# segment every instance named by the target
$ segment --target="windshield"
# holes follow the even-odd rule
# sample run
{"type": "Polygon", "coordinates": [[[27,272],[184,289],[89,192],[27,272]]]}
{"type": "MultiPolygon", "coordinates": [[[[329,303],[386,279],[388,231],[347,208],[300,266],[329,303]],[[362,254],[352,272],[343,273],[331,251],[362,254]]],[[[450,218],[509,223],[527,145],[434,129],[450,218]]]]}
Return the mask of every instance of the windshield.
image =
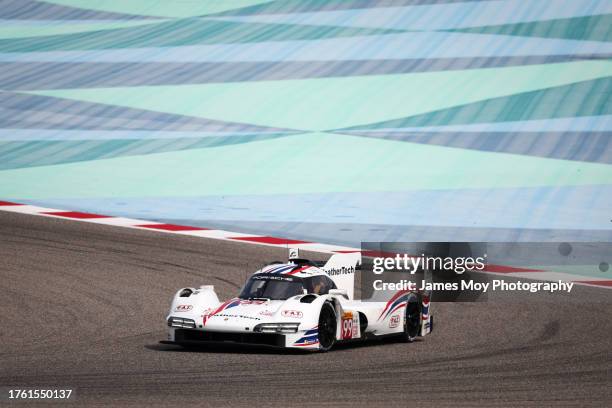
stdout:
{"type": "Polygon", "coordinates": [[[284,300],[297,295],[304,293],[304,287],[300,279],[294,278],[275,276],[267,276],[255,275],[250,278],[238,298],[245,299],[264,298],[274,300],[284,300]]]}

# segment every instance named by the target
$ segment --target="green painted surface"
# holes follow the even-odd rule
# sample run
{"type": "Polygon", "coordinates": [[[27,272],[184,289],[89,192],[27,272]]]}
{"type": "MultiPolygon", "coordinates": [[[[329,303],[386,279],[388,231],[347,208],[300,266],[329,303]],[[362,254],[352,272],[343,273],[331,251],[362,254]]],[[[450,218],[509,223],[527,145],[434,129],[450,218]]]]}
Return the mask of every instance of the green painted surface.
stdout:
{"type": "Polygon", "coordinates": [[[127,20],[123,21],[105,22],[86,23],[88,22],[76,23],[67,22],[62,24],[39,25],[27,24],[20,25],[16,24],[9,24],[4,26],[0,26],[0,39],[12,39],[32,37],[39,37],[77,33],[81,33],[93,31],[111,30],[128,27],[156,24],[164,20],[127,20]]]}
{"type": "MultiPolygon", "coordinates": [[[[360,9],[365,5],[359,1],[355,2],[351,0],[276,0],[257,5],[249,6],[239,11],[234,11],[219,13],[222,15],[255,15],[259,14],[263,15],[275,13],[288,13],[311,12],[319,10],[321,5],[333,10],[336,5],[341,10],[345,9],[344,5],[353,3],[351,9],[360,9]]],[[[367,3],[365,6],[367,8],[367,3]]]]}
{"type": "Polygon", "coordinates": [[[270,139],[287,136],[286,134],[268,135],[217,136],[200,138],[195,138],[134,139],[94,140],[46,141],[16,141],[0,142],[0,170],[25,167],[44,166],[73,162],[103,159],[108,158],[152,154],[156,153],[232,145],[270,139]]]}
{"type": "Polygon", "coordinates": [[[558,38],[579,40],[602,41],[612,41],[612,14],[600,15],[543,21],[527,22],[493,26],[475,27],[448,31],[452,31],[475,33],[506,35],[551,38],[558,38]]]}
{"type": "Polygon", "coordinates": [[[398,32],[393,30],[349,28],[276,24],[226,22],[195,18],[191,19],[181,19],[142,26],[111,30],[106,30],[40,37],[0,40],[0,52],[21,52],[82,50],[182,46],[188,45],[240,43],[284,40],[315,40],[325,38],[381,34],[398,32]]]}
{"type": "Polygon", "coordinates": [[[605,115],[612,114],[612,103],[610,96],[612,89],[612,76],[601,79],[557,87],[487,100],[401,119],[378,123],[362,127],[359,129],[396,128],[418,126],[441,126],[463,124],[503,122],[572,117],[605,115]],[[571,94],[571,98],[566,97],[571,94]]]}
{"type": "Polygon", "coordinates": [[[114,12],[119,13],[151,16],[172,17],[189,17],[221,12],[234,9],[265,3],[271,0],[128,0],[98,0],[85,2],[82,0],[47,0],[47,2],[68,6],[83,8],[94,10],[114,12]]]}
{"type": "Polygon", "coordinates": [[[293,129],[317,131],[342,128],[411,116],[483,100],[604,77],[612,74],[612,63],[608,61],[578,61],[566,63],[458,71],[392,75],[249,82],[195,85],[159,86],[31,91],[36,94],[145,109],[220,120],[293,129]]]}
{"type": "Polygon", "coordinates": [[[444,229],[423,230],[410,225],[450,227],[451,239],[470,240],[495,236],[508,240],[589,239],[610,240],[609,204],[612,196],[612,143],[604,132],[609,132],[611,67],[609,14],[583,18],[582,14],[611,13],[605,0],[562,0],[563,9],[555,2],[508,0],[477,2],[433,1],[307,0],[243,1],[221,0],[50,0],[77,9],[49,6],[45,2],[20,0],[7,5],[5,12],[10,21],[0,28],[0,52],[6,62],[0,76],[5,91],[0,128],[0,199],[103,214],[109,212],[142,219],[165,219],[189,225],[223,224],[228,230],[241,231],[247,221],[263,220],[262,229],[250,223],[251,233],[293,237],[314,241],[358,245],[360,240],[413,240],[444,229]],[[244,131],[258,125],[305,131],[287,138],[238,140],[233,136],[199,139],[197,132],[180,134],[191,139],[163,139],[171,130],[217,132],[223,125],[175,119],[156,112],[168,112],[245,124],[244,131]],[[340,129],[376,126],[393,121],[390,131],[406,132],[401,126],[439,126],[434,136],[420,135],[417,143],[344,135],[340,129]],[[390,56],[395,59],[354,62],[356,39],[324,40],[366,34],[370,58],[390,56]],[[339,17],[316,29],[302,24],[300,13],[310,10],[339,17]],[[470,36],[484,41],[447,43],[450,28],[469,25],[470,36]],[[419,21],[420,34],[413,37],[407,30],[416,10],[433,10],[437,16],[419,21]],[[399,27],[407,42],[418,41],[419,51],[407,56],[404,42],[383,27],[399,27]],[[261,16],[266,23],[253,24],[239,18],[220,21],[214,14],[261,16]],[[498,122],[471,133],[455,138],[461,125],[498,122]],[[127,62],[134,47],[146,47],[147,63],[127,62]],[[96,10],[120,13],[131,21],[106,20],[96,10]],[[336,26],[341,22],[353,26],[362,21],[380,30],[336,26]],[[30,98],[23,90],[59,98],[30,98]],[[124,112],[123,107],[145,108],[147,112],[124,112]],[[301,40],[293,49],[277,42],[301,40]],[[296,13],[287,20],[271,11],[296,13]],[[224,206],[229,201],[240,204],[241,211],[224,206]],[[194,44],[204,44],[194,62],[194,44]],[[545,21],[563,15],[577,18],[545,21]],[[170,46],[175,59],[164,58],[170,46]],[[385,228],[369,228],[367,224],[385,224],[385,228]],[[270,63],[244,63],[260,59],[270,63]],[[501,131],[492,135],[487,128],[501,131]]]}
{"type": "Polygon", "coordinates": [[[0,186],[0,194],[3,198],[40,199],[56,197],[100,197],[119,196],[124,197],[262,194],[278,194],[290,191],[308,192],[383,191],[407,191],[420,189],[477,188],[490,188],[603,184],[612,179],[612,166],[598,164],[475,151],[452,148],[320,133],[222,147],[157,154],[3,171],[0,186]]]}

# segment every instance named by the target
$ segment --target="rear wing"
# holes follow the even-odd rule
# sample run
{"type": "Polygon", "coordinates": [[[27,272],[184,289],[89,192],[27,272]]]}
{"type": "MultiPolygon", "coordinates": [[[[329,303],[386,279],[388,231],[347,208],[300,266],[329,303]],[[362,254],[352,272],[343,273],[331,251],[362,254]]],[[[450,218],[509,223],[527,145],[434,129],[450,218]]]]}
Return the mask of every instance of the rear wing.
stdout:
{"type": "Polygon", "coordinates": [[[339,289],[346,290],[349,299],[353,300],[354,296],[355,273],[361,263],[361,255],[358,251],[357,253],[335,254],[321,267],[333,281],[339,289]]]}

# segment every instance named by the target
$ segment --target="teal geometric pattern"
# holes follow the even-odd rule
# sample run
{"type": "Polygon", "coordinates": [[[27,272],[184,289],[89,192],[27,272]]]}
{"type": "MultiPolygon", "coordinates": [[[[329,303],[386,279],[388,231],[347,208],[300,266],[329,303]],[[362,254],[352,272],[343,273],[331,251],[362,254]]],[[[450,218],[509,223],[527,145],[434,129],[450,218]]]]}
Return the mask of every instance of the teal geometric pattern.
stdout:
{"type": "Polygon", "coordinates": [[[0,198],[51,207],[357,246],[360,241],[395,240],[612,241],[612,3],[604,0],[497,1],[464,0],[266,0],[184,1],[130,0],[4,0],[0,16],[0,198]]]}
{"type": "Polygon", "coordinates": [[[603,15],[592,15],[581,17],[543,21],[529,22],[495,26],[476,27],[460,29],[455,31],[474,33],[536,37],[549,38],[559,38],[581,40],[604,41],[608,42],[612,40],[612,14],[607,14],[603,15]]]}
{"type": "Polygon", "coordinates": [[[400,119],[357,127],[361,129],[391,128],[396,129],[414,126],[439,126],[499,122],[513,122],[540,119],[567,118],[589,116],[603,116],[612,115],[612,99],[610,95],[612,91],[612,83],[609,78],[601,78],[596,80],[573,83],[569,85],[548,88],[489,99],[400,119]],[[571,103],[559,104],[558,101],[565,101],[573,98],[583,100],[579,105],[571,103]]]}

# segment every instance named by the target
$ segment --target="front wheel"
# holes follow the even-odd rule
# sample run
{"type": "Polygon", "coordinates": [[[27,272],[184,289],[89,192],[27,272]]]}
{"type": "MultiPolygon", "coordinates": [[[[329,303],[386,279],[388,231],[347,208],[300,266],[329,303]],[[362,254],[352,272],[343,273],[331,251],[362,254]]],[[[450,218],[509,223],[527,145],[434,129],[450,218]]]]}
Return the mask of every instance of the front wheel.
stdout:
{"type": "Polygon", "coordinates": [[[336,338],[336,330],[337,326],[336,321],[336,315],[334,309],[330,303],[324,303],[321,309],[318,326],[319,351],[328,351],[335,344],[336,338]]]}
{"type": "Polygon", "coordinates": [[[406,310],[404,324],[404,341],[409,342],[413,342],[419,334],[421,326],[421,313],[419,305],[417,301],[410,301],[406,306],[406,310]]]}

